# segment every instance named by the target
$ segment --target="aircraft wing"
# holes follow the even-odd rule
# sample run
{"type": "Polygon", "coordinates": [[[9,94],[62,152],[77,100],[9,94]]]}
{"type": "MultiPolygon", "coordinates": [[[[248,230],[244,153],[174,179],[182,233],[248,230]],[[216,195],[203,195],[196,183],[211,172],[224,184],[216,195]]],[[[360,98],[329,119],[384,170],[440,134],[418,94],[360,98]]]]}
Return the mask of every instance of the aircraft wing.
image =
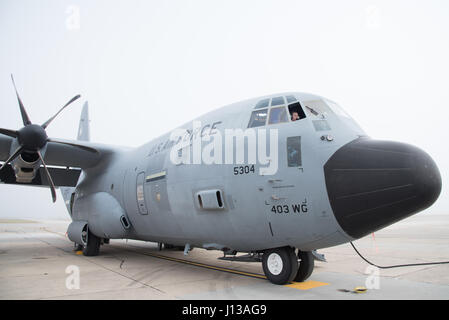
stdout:
{"type": "Polygon", "coordinates": [[[66,187],[72,187],[76,185],[82,169],[86,170],[99,164],[107,162],[111,155],[117,152],[116,148],[89,142],[89,131],[88,106],[86,101],[81,116],[77,141],[49,139],[46,130],[52,121],[66,108],[81,97],[79,94],[70,99],[58,112],[41,125],[32,122],[21,99],[16,86],[13,75],[10,76],[14,87],[23,123],[23,127],[18,130],[13,130],[5,128],[0,128],[0,159],[3,163],[0,167],[0,182],[14,184],[49,186],[51,191],[53,202],[57,201],[55,187],[61,186],[66,187]]]}
{"type": "Polygon", "coordinates": [[[75,167],[83,169],[91,168],[100,163],[100,161],[105,160],[110,156],[119,151],[120,149],[109,146],[85,141],[54,139],[50,140],[54,142],[48,142],[44,159],[46,164],[50,166],[54,166],[75,167]]]}
{"type": "MultiPolygon", "coordinates": [[[[113,154],[126,150],[122,148],[116,147],[84,141],[55,139],[50,139],[47,146],[44,158],[46,164],[54,181],[55,187],[64,186],[71,187],[76,186],[81,170],[85,170],[96,166],[102,162],[107,162],[113,154]]],[[[42,164],[37,170],[35,178],[29,183],[17,182],[12,165],[8,165],[0,171],[0,182],[10,184],[21,184],[39,186],[48,186],[49,184],[42,164]]],[[[11,145],[14,139],[0,133],[0,161],[3,162],[9,158],[11,151],[11,145]]]]}

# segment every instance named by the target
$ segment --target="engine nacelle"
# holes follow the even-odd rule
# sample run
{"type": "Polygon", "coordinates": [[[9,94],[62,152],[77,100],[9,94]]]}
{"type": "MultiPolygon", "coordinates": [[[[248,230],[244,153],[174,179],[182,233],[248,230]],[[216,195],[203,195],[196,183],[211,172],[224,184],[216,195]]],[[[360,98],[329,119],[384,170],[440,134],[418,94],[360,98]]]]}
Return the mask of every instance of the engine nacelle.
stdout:
{"type": "Polygon", "coordinates": [[[37,153],[30,153],[24,152],[20,154],[12,164],[16,178],[17,183],[31,183],[40,167],[41,162],[37,153]]]}

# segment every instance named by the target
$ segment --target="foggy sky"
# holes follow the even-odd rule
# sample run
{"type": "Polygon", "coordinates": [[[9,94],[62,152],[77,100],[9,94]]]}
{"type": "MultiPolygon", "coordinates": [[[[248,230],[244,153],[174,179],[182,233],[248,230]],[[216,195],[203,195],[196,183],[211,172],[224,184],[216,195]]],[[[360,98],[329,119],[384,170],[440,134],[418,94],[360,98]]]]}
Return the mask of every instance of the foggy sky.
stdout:
{"type": "MultiPolygon", "coordinates": [[[[449,87],[449,1],[365,1],[361,0],[269,1],[162,0],[158,1],[24,1],[0,0],[0,128],[19,129],[22,123],[10,76],[12,72],[32,122],[43,123],[74,95],[80,93],[82,98],[61,114],[48,128],[49,137],[75,139],[82,102],[88,99],[90,107],[92,140],[96,142],[132,146],[138,146],[210,110],[244,99],[278,92],[297,91],[314,93],[338,102],[365,130],[372,138],[400,141],[413,144],[427,151],[438,164],[443,178],[443,188],[439,201],[426,212],[440,214],[449,212],[449,199],[445,183],[449,176],[449,87]]],[[[68,218],[59,191],[57,204],[52,204],[49,189],[0,185],[0,217],[68,218]]]]}

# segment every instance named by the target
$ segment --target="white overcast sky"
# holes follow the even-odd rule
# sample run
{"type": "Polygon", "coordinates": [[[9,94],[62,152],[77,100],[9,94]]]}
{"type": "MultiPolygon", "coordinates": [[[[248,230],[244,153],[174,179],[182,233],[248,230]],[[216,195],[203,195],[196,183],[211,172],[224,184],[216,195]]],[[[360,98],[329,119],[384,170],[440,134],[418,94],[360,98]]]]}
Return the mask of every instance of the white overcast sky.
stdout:
{"type": "MultiPolygon", "coordinates": [[[[316,1],[208,0],[110,1],[0,0],[0,127],[14,129],[21,128],[20,114],[9,74],[14,74],[18,88],[32,121],[42,123],[78,92],[89,102],[91,114],[91,135],[93,141],[111,144],[138,146],[202,114],[221,106],[252,97],[284,91],[299,91],[315,93],[336,101],[352,115],[371,137],[412,143],[428,152],[438,164],[443,178],[443,190],[439,200],[427,213],[449,213],[449,199],[445,183],[449,177],[449,0],[411,1],[320,0],[316,1]]],[[[0,217],[18,217],[53,218],[68,217],[60,195],[54,206],[48,189],[0,185],[0,217]]],[[[74,139],[83,102],[77,101],[48,127],[48,136],[74,139]]]]}

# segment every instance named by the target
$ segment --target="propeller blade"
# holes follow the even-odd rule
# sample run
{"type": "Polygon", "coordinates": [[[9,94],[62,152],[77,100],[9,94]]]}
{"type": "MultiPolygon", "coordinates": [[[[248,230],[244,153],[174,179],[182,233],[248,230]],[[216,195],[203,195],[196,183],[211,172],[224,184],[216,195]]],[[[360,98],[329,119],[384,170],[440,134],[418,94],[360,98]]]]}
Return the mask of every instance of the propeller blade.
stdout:
{"type": "Polygon", "coordinates": [[[17,138],[18,136],[18,132],[14,130],[4,129],[5,128],[0,128],[0,134],[6,135],[11,137],[13,138],[17,138]]]}
{"type": "Polygon", "coordinates": [[[0,171],[9,163],[19,156],[22,151],[23,151],[23,147],[20,146],[4,163],[0,168],[0,171]]]}
{"type": "Polygon", "coordinates": [[[56,192],[54,184],[50,174],[42,156],[40,151],[37,151],[37,153],[43,165],[45,173],[46,173],[47,179],[49,183],[51,191],[53,203],[57,202],[56,201],[56,192]]]}
{"type": "Polygon", "coordinates": [[[27,114],[24,106],[21,100],[16,87],[14,79],[12,74],[11,73],[11,77],[16,94],[18,101],[22,117],[23,123],[25,126],[31,124],[32,124],[27,114]]]}
{"type": "Polygon", "coordinates": [[[87,146],[80,145],[78,144],[61,141],[56,140],[52,139],[48,139],[47,141],[49,142],[61,144],[70,146],[79,148],[86,151],[93,153],[99,153],[98,150],[95,149],[87,146]]]}
{"type": "Polygon", "coordinates": [[[42,125],[42,126],[45,130],[47,127],[59,114],[60,113],[69,105],[73,102],[80,98],[81,96],[82,95],[77,95],[74,97],[61,108],[54,116],[49,119],[43,124],[42,125]]]}

